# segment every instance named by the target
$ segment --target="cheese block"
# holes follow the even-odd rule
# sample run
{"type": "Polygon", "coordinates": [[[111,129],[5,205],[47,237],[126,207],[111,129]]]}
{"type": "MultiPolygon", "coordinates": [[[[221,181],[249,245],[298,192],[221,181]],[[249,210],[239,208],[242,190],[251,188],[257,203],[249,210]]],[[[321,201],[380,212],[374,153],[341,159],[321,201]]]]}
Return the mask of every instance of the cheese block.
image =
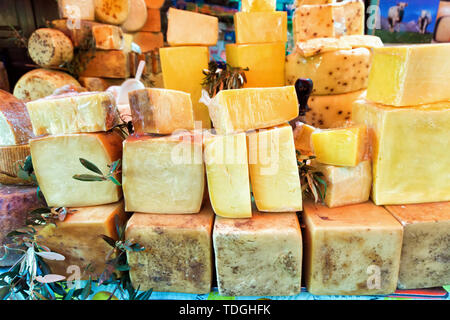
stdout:
{"type": "MultiPolygon", "coordinates": [[[[44,206],[44,201],[38,197],[38,192],[37,187],[25,186],[6,186],[0,185],[0,256],[1,258],[5,252],[3,245],[12,242],[5,236],[12,231],[24,227],[26,224],[27,217],[30,212],[36,209],[44,206]]],[[[0,267],[9,266],[13,265],[22,255],[22,252],[16,253],[13,251],[9,251],[7,259],[0,260],[0,267]]]]}
{"type": "Polygon", "coordinates": [[[170,46],[183,46],[187,45],[210,46],[216,45],[218,38],[218,18],[213,16],[184,10],[179,10],[172,7],[168,10],[167,42],[168,42],[170,46]]]}
{"type": "Polygon", "coordinates": [[[232,219],[220,217],[216,217],[213,233],[213,239],[218,289],[220,295],[233,296],[284,296],[300,294],[301,288],[302,248],[302,237],[298,220],[296,213],[264,213],[254,212],[251,219],[232,219]]]}
{"type": "Polygon", "coordinates": [[[171,214],[198,213],[201,207],[204,190],[204,169],[202,157],[202,146],[201,141],[197,141],[193,135],[187,134],[160,137],[142,136],[129,136],[124,143],[123,166],[123,189],[127,211],[150,213],[171,214]]]}
{"type": "Polygon", "coordinates": [[[450,236],[450,202],[437,202],[439,203],[386,206],[386,209],[402,224],[404,229],[403,242],[398,283],[398,287],[402,289],[414,289],[447,286],[450,282],[450,268],[448,260],[449,256],[450,236]]]}
{"type": "Polygon", "coordinates": [[[357,34],[353,35],[345,35],[339,38],[341,40],[349,44],[354,48],[362,47],[371,48],[379,48],[384,46],[382,41],[378,36],[368,35],[359,35],[357,34]]]}
{"type": "Polygon", "coordinates": [[[340,5],[344,7],[345,23],[345,35],[364,35],[365,19],[365,8],[364,1],[360,0],[348,0],[340,3],[340,5]]]}
{"type": "Polygon", "coordinates": [[[325,197],[325,204],[330,208],[353,204],[365,202],[369,200],[370,192],[372,184],[372,169],[370,160],[366,160],[353,167],[345,166],[340,166],[326,165],[315,161],[312,165],[316,170],[322,173],[327,186],[325,197]]]}
{"type": "Polygon", "coordinates": [[[142,53],[145,53],[156,50],[163,47],[164,45],[164,41],[163,34],[160,32],[147,32],[141,31],[136,33],[135,33],[133,37],[133,42],[137,44],[140,48],[142,53]]]}
{"type": "Polygon", "coordinates": [[[326,206],[309,201],[305,203],[302,217],[305,225],[304,243],[304,273],[307,291],[315,295],[370,295],[391,294],[396,290],[399,269],[403,230],[401,225],[383,208],[369,202],[336,208],[327,208],[326,206]]]}
{"type": "Polygon", "coordinates": [[[141,31],[152,32],[160,32],[161,30],[161,14],[159,9],[155,9],[149,8],[147,9],[146,10],[147,14],[147,18],[144,24],[140,29],[141,31]]]}
{"type": "Polygon", "coordinates": [[[286,67],[286,84],[294,84],[298,78],[310,78],[314,84],[312,95],[320,95],[339,94],[351,92],[367,88],[368,84],[368,78],[371,65],[372,55],[371,51],[367,48],[356,48],[348,50],[338,50],[307,57],[296,51],[287,56],[286,67]]]}
{"type": "Polygon", "coordinates": [[[245,131],[252,129],[264,128],[281,124],[291,120],[298,116],[298,104],[296,92],[294,86],[288,86],[284,87],[262,88],[253,88],[222,90],[214,97],[208,106],[211,119],[218,134],[226,134],[245,131]]]}
{"type": "Polygon", "coordinates": [[[308,107],[311,109],[306,114],[304,118],[305,122],[311,125],[322,129],[339,127],[352,119],[352,113],[353,103],[357,100],[365,98],[366,94],[366,89],[342,94],[333,95],[310,96],[308,103],[308,107]]]}
{"type": "Polygon", "coordinates": [[[444,146],[450,145],[450,102],[445,102],[412,107],[399,108],[386,106],[363,100],[355,101],[352,118],[354,122],[367,125],[369,129],[373,164],[373,178],[372,199],[377,205],[386,204],[401,204],[446,201],[450,201],[450,158],[447,150],[444,146]]]}
{"type": "Polygon", "coordinates": [[[276,10],[276,0],[244,0],[242,1],[241,2],[241,11],[244,12],[272,12],[276,10]]]}
{"type": "Polygon", "coordinates": [[[226,53],[227,63],[234,67],[248,68],[249,70],[245,72],[247,82],[244,84],[244,88],[259,87],[270,87],[285,86],[285,44],[282,42],[274,42],[272,43],[248,44],[226,44],[226,53]]]}
{"type": "Polygon", "coordinates": [[[22,145],[0,146],[0,184],[9,185],[33,185],[33,183],[29,181],[23,180],[18,177],[18,173],[19,165],[22,164],[22,166],[24,161],[30,154],[30,149],[28,144],[24,144],[22,145]]]}
{"type": "Polygon", "coordinates": [[[326,164],[341,166],[355,166],[364,159],[366,154],[368,141],[367,134],[367,129],[365,125],[354,125],[349,127],[319,130],[312,133],[311,138],[314,153],[318,162],[326,164]]]}
{"type": "Polygon", "coordinates": [[[145,24],[147,20],[147,9],[146,4],[144,0],[130,0],[130,10],[128,15],[125,21],[121,24],[122,29],[126,32],[134,32],[140,30],[145,24]]]}
{"type": "Polygon", "coordinates": [[[105,91],[111,86],[121,85],[125,80],[126,79],[113,79],[109,78],[91,77],[79,77],[78,80],[83,87],[87,89],[87,91],[105,91]]]}
{"type": "Polygon", "coordinates": [[[334,3],[337,1],[335,0],[295,0],[294,3],[294,7],[298,7],[302,5],[308,5],[321,4],[325,4],[334,3]]]}
{"type": "Polygon", "coordinates": [[[235,13],[234,18],[236,42],[238,44],[258,43],[277,42],[287,42],[287,11],[278,11],[276,12],[239,12],[235,13]]]}
{"type": "Polygon", "coordinates": [[[431,103],[450,100],[450,92],[446,86],[441,84],[448,83],[450,75],[450,64],[446,63],[450,54],[450,43],[443,43],[441,44],[413,45],[379,48],[374,50],[373,64],[369,77],[369,86],[367,94],[367,99],[376,102],[394,106],[408,106],[431,103]]]}
{"type": "Polygon", "coordinates": [[[182,91],[190,93],[194,109],[194,120],[201,121],[202,127],[206,129],[211,128],[211,122],[207,107],[203,104],[199,102],[201,95],[202,86],[201,84],[204,78],[203,70],[208,69],[209,57],[209,51],[208,47],[190,46],[192,47],[175,47],[161,48],[159,51],[164,84],[164,88],[182,91]]]}
{"type": "Polygon", "coordinates": [[[145,251],[135,252],[127,252],[127,258],[130,269],[130,277],[134,288],[139,286],[141,291],[151,289],[155,291],[205,294],[210,292],[212,284],[213,267],[212,252],[212,242],[211,238],[214,218],[214,214],[209,206],[205,206],[199,213],[192,215],[163,215],[139,213],[133,214],[126,227],[126,238],[134,241],[145,247],[145,251]]]}
{"type": "Polygon", "coordinates": [[[54,274],[62,275],[68,278],[74,275],[74,272],[80,272],[80,280],[98,279],[105,270],[107,266],[106,262],[109,254],[112,248],[100,235],[105,235],[115,240],[118,240],[115,217],[118,216],[118,228],[125,224],[128,217],[124,211],[124,206],[123,201],[99,206],[69,208],[70,212],[66,215],[65,221],[57,221],[56,224],[49,224],[38,229],[39,245],[45,245],[51,250],[64,256],[66,260],[60,261],[45,260],[54,274]]]}
{"type": "Polygon", "coordinates": [[[63,72],[45,69],[36,69],[26,73],[19,79],[14,88],[14,96],[19,99],[25,101],[30,101],[42,98],[50,95],[57,89],[67,85],[71,85],[79,87],[80,85],[77,80],[68,74],[63,72]]]}
{"type": "Polygon", "coordinates": [[[115,26],[102,24],[96,24],[92,26],[92,35],[94,39],[96,44],[96,48],[104,50],[119,50],[123,49],[124,45],[124,41],[123,34],[120,28],[115,26]]]}
{"type": "Polygon", "coordinates": [[[259,211],[269,212],[302,211],[302,193],[296,155],[292,128],[288,125],[282,125],[277,127],[255,131],[247,134],[248,140],[249,166],[250,176],[253,194],[256,205],[259,211]]]}
{"type": "Polygon", "coordinates": [[[106,23],[115,25],[119,25],[125,22],[130,13],[130,0],[95,0],[95,16],[97,20],[106,23]]]}
{"type": "Polygon", "coordinates": [[[72,42],[65,34],[58,30],[47,28],[41,28],[33,32],[28,41],[28,51],[31,58],[36,64],[42,67],[57,67],[65,63],[69,63],[74,57],[74,48],[72,42]]]}
{"type": "Polygon", "coordinates": [[[119,50],[111,50],[107,51],[96,51],[94,55],[88,52],[81,55],[81,61],[85,62],[85,66],[84,70],[80,74],[80,76],[91,77],[124,78],[128,78],[130,74],[128,55],[126,52],[119,50]]]}
{"type": "Polygon", "coordinates": [[[119,116],[113,94],[109,92],[98,92],[96,93],[70,93],[57,96],[53,96],[29,102],[26,105],[33,129],[33,133],[37,136],[47,134],[55,135],[59,134],[89,132],[106,131],[111,129],[119,123],[119,116]]]}
{"type": "MultiPolygon", "coordinates": [[[[83,158],[93,163],[106,175],[109,171],[108,165],[121,158],[122,152],[122,135],[116,131],[110,132],[86,133],[55,135],[30,139],[30,147],[33,165],[39,186],[49,206],[59,207],[90,206],[112,203],[118,201],[121,197],[121,189],[111,181],[81,181],[73,179],[74,174],[95,174],[83,166],[78,159],[83,158]]],[[[116,179],[121,179],[116,174],[116,179]]]]}
{"type": "Polygon", "coordinates": [[[300,152],[301,155],[307,155],[305,156],[313,155],[313,153],[311,141],[311,137],[312,133],[317,129],[312,126],[299,121],[295,123],[295,127],[293,132],[294,136],[295,149],[300,152]]]}
{"type": "Polygon", "coordinates": [[[129,92],[129,99],[133,124],[136,133],[145,133],[170,134],[178,130],[194,130],[194,124],[193,109],[190,94],[181,91],[165,89],[151,88],[147,88],[129,92]]]}
{"type": "Polygon", "coordinates": [[[216,214],[223,217],[236,218],[246,218],[251,217],[252,213],[250,191],[246,136],[244,132],[230,135],[217,135],[207,138],[204,144],[204,156],[207,176],[209,197],[213,209],[216,214]]]}
{"type": "Polygon", "coordinates": [[[30,137],[33,137],[32,126],[24,103],[6,91],[0,90],[0,146],[5,146],[27,144],[30,137]]]}
{"type": "Polygon", "coordinates": [[[163,0],[145,0],[147,8],[149,8],[158,9],[162,7],[165,1],[163,0]]]}
{"type": "Polygon", "coordinates": [[[61,18],[77,19],[84,20],[91,20],[91,21],[95,20],[95,11],[94,0],[58,0],[59,14],[61,18]]]}

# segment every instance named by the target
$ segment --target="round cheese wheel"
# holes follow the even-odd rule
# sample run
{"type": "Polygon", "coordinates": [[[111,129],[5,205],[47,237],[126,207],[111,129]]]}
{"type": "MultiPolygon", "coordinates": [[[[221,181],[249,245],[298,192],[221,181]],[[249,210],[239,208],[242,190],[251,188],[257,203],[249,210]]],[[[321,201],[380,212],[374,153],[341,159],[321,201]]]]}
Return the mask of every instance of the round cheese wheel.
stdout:
{"type": "Polygon", "coordinates": [[[96,19],[102,22],[112,24],[118,25],[124,23],[128,17],[130,10],[130,0],[95,0],[95,13],[96,19]]]}
{"type": "Polygon", "coordinates": [[[33,32],[28,42],[28,49],[31,59],[40,66],[45,67],[55,67],[72,60],[74,55],[73,51],[74,49],[72,42],[63,32],[55,29],[45,28],[41,28],[33,32]]]}
{"type": "Polygon", "coordinates": [[[130,0],[130,11],[128,17],[122,25],[122,29],[126,32],[134,32],[140,30],[144,26],[146,22],[148,17],[146,4],[144,0],[130,0]]]}
{"type": "Polygon", "coordinates": [[[33,183],[29,181],[23,180],[17,177],[17,172],[20,161],[24,161],[29,154],[30,156],[30,149],[28,144],[24,145],[0,146],[0,183],[6,185],[16,184],[19,185],[32,185],[33,183]]]}

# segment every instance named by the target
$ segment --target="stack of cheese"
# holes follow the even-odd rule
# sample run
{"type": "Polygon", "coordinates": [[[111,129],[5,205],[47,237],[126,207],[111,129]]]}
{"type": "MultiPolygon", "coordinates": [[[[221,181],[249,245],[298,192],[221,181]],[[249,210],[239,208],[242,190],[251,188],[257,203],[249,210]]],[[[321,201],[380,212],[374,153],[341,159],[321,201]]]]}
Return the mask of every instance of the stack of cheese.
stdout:
{"type": "Polygon", "coordinates": [[[371,48],[383,46],[381,41],[377,36],[364,36],[364,2],[360,0],[348,0],[336,3],[332,0],[300,0],[296,2],[296,7],[293,18],[293,31],[295,46],[294,51],[288,55],[286,65],[286,84],[294,84],[298,78],[309,78],[313,80],[314,86],[308,105],[312,110],[306,114],[304,121],[316,127],[327,128],[338,126],[351,118],[352,102],[365,95],[372,55],[371,48]]]}
{"type": "Polygon", "coordinates": [[[139,28],[131,30],[124,30],[127,32],[135,32],[133,35],[133,40],[140,48],[142,53],[145,53],[157,50],[156,51],[164,45],[164,40],[163,35],[161,31],[161,16],[160,9],[165,2],[162,0],[145,0],[145,7],[138,10],[140,10],[139,14],[137,11],[133,19],[135,19],[136,15],[146,15],[145,24],[139,28]]]}
{"type": "Polygon", "coordinates": [[[276,11],[276,1],[272,0],[258,1],[248,0],[242,2],[242,12],[239,12],[234,15],[234,20],[236,39],[236,44],[226,44],[226,53],[227,63],[234,67],[248,68],[250,70],[246,72],[247,83],[243,87],[276,87],[285,85],[285,50],[287,38],[287,11],[276,11]]]}

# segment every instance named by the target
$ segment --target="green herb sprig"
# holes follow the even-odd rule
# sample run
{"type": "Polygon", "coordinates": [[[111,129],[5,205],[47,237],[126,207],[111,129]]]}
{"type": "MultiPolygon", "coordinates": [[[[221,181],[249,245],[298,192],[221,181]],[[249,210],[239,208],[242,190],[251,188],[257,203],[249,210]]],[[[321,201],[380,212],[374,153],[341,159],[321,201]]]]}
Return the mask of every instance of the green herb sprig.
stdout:
{"type": "Polygon", "coordinates": [[[311,164],[311,160],[315,159],[315,156],[309,156],[303,155],[296,149],[297,161],[297,165],[299,169],[300,178],[302,187],[302,192],[306,195],[311,195],[316,203],[320,200],[323,204],[326,196],[327,188],[327,184],[323,177],[323,173],[319,171],[311,164]]]}
{"type": "Polygon", "coordinates": [[[97,174],[98,175],[86,174],[77,174],[73,176],[73,180],[74,179],[81,181],[91,182],[98,181],[112,181],[115,185],[121,186],[121,183],[113,176],[120,173],[121,167],[121,159],[116,160],[110,165],[108,165],[110,171],[105,175],[96,165],[89,161],[83,158],[79,158],[80,163],[87,169],[97,174]]]}
{"type": "Polygon", "coordinates": [[[232,67],[229,64],[217,62],[213,60],[208,63],[208,69],[203,70],[204,78],[201,84],[203,88],[208,92],[211,99],[221,90],[234,89],[238,89],[242,88],[247,81],[245,71],[249,71],[249,68],[232,67]]]}

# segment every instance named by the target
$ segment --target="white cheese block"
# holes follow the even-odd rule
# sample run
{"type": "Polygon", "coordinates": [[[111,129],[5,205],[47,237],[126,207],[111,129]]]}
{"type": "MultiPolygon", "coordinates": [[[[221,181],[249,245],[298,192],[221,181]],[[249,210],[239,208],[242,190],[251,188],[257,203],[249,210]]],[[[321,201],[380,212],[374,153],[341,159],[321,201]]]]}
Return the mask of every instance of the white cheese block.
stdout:
{"type": "Polygon", "coordinates": [[[95,15],[96,19],[102,22],[110,24],[119,25],[123,23],[127,19],[130,12],[130,0],[94,0],[95,8],[95,15]]]}
{"type": "Polygon", "coordinates": [[[88,20],[92,21],[95,20],[94,0],[58,0],[59,13],[61,18],[77,19],[84,20],[88,20]]]}
{"type": "Polygon", "coordinates": [[[135,32],[141,29],[145,24],[147,20],[147,8],[146,4],[144,0],[130,0],[130,11],[128,16],[121,26],[125,32],[135,32]]]}
{"type": "Polygon", "coordinates": [[[28,41],[28,51],[31,58],[36,64],[42,67],[57,67],[72,60],[74,55],[74,48],[70,39],[62,32],[58,30],[47,28],[41,28],[33,32],[28,41]]]}

